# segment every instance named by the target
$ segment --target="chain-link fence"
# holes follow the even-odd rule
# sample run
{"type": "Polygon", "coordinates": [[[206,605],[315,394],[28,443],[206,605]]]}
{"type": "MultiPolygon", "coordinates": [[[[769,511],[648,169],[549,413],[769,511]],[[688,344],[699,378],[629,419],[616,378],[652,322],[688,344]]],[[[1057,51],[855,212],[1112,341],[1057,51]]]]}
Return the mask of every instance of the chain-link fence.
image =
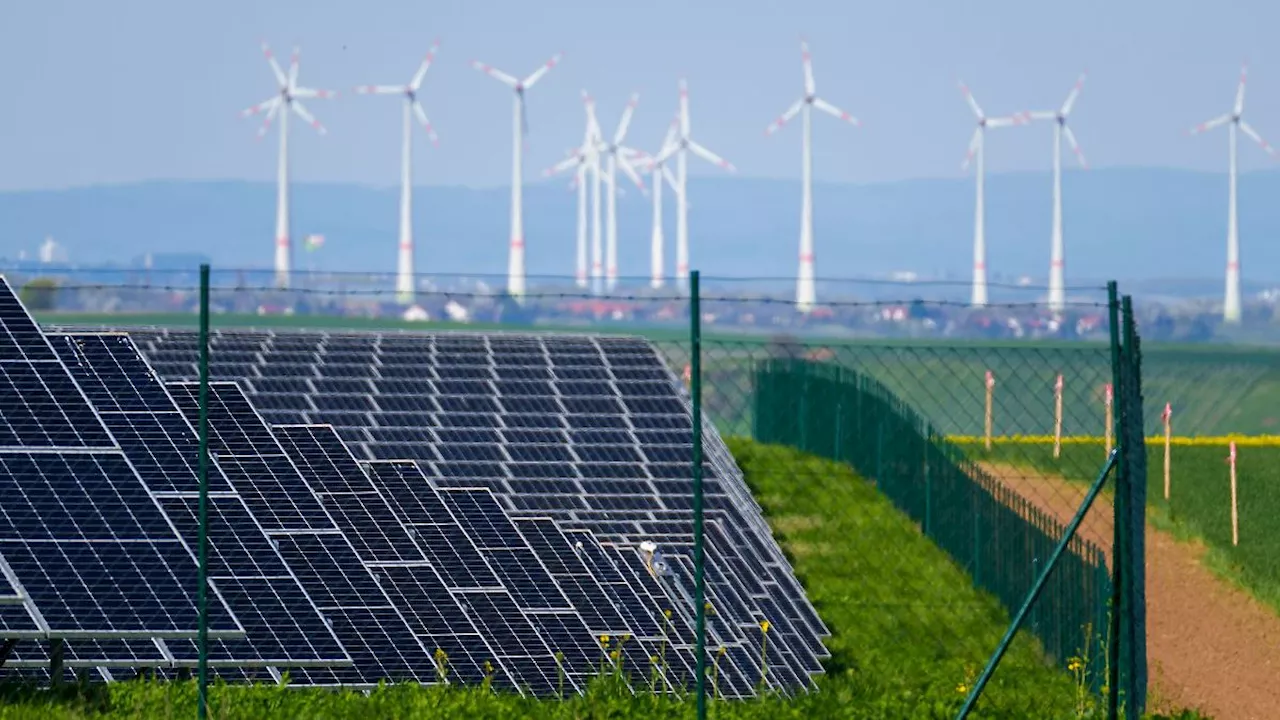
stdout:
{"type": "MultiPolygon", "coordinates": [[[[735,282],[706,282],[696,318],[702,349],[694,363],[689,297],[675,289],[638,288],[593,294],[566,278],[543,278],[517,299],[486,278],[421,278],[408,298],[386,276],[302,273],[289,291],[251,273],[214,272],[209,286],[212,462],[276,545],[310,531],[347,536],[352,564],[333,573],[363,572],[407,630],[399,664],[383,659],[363,632],[333,630],[350,652],[354,670],[295,662],[257,663],[304,685],[389,679],[434,682],[443,664],[460,680],[565,692],[618,663],[637,686],[691,688],[695,665],[699,551],[705,556],[706,654],[711,695],[729,698],[776,692],[800,697],[815,682],[831,696],[881,704],[889,716],[925,703],[958,710],[1048,564],[1114,446],[1140,444],[1165,401],[1138,396],[1136,342],[1111,337],[1111,306],[1102,287],[1086,291],[1061,311],[1024,298],[977,310],[941,291],[844,288],[840,298],[810,309],[735,282]],[[386,565],[393,554],[398,567],[418,567],[443,589],[429,604],[454,602],[469,629],[445,631],[419,611],[386,565]],[[245,464],[245,455],[284,457],[331,528],[281,509],[281,468],[245,464]],[[703,527],[694,527],[694,399],[703,414],[703,527]],[[448,521],[395,498],[406,477],[435,489],[448,521]],[[444,552],[480,558],[495,580],[449,576],[444,552]],[[488,515],[466,516],[457,493],[481,492],[495,501],[488,515]],[[493,612],[508,607],[530,625],[528,632],[495,625],[493,612]],[[514,559],[507,541],[537,556],[536,580],[514,559]],[[592,587],[570,591],[574,568],[587,568],[592,587]],[[477,519],[503,529],[488,540],[469,529],[477,519]],[[505,600],[478,607],[476,596],[507,587],[505,600]],[[389,498],[375,509],[352,498],[389,498]]],[[[1050,573],[977,707],[997,716],[1068,717],[1103,708],[1116,685],[1114,647],[1141,647],[1143,606],[1117,590],[1116,571],[1143,567],[1141,503],[1112,480],[1086,513],[1050,573]]],[[[196,273],[99,274],[8,278],[44,328],[73,343],[105,328],[124,331],[194,429],[199,289],[196,273]]],[[[300,549],[282,557],[326,620],[347,611],[300,549]]],[[[1121,687],[1144,693],[1143,661],[1124,654],[1121,687]]],[[[229,650],[223,674],[245,673],[229,650]]],[[[1147,371],[1149,388],[1165,383],[1159,369],[1147,371]]],[[[1124,471],[1146,476],[1135,460],[1124,471]]]]}

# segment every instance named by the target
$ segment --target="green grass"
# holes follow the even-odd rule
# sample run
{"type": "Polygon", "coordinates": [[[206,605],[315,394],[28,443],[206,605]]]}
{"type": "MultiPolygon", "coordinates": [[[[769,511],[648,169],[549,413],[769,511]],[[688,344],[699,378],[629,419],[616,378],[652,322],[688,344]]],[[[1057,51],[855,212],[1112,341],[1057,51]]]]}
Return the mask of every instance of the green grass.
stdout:
{"type": "MultiPolygon", "coordinates": [[[[1163,444],[1148,444],[1148,514],[1153,526],[1169,531],[1182,540],[1197,540],[1206,545],[1205,564],[1220,576],[1241,587],[1280,614],[1280,447],[1239,447],[1237,460],[1240,545],[1231,545],[1229,468],[1226,459],[1229,450],[1225,444],[1173,445],[1171,455],[1171,500],[1164,501],[1163,444]]],[[[1050,444],[996,444],[989,454],[979,446],[966,447],[975,457],[1024,465],[1081,482],[1093,479],[1087,468],[1099,469],[1103,453],[1100,443],[1064,444],[1061,458],[1054,460],[1050,444]]]]}
{"type": "MultiPolygon", "coordinates": [[[[730,446],[816,606],[834,633],[828,644],[832,654],[818,691],[798,697],[712,703],[711,718],[766,720],[810,718],[952,718],[964,699],[963,685],[972,681],[1003,632],[1009,619],[997,601],[972,589],[969,579],[876,490],[843,466],[785,449],[731,439],[730,446]]],[[[693,715],[690,698],[660,698],[644,692],[633,695],[607,679],[599,680],[584,697],[561,702],[494,695],[481,688],[458,689],[390,687],[368,695],[327,690],[227,687],[214,688],[212,718],[455,718],[687,718],[693,715]]],[[[57,695],[10,687],[0,697],[0,718],[159,719],[192,716],[195,696],[191,684],[134,682],[57,695]]],[[[987,691],[975,718],[1075,718],[1076,689],[1069,675],[1051,668],[1030,637],[1020,633],[987,691]]]]}

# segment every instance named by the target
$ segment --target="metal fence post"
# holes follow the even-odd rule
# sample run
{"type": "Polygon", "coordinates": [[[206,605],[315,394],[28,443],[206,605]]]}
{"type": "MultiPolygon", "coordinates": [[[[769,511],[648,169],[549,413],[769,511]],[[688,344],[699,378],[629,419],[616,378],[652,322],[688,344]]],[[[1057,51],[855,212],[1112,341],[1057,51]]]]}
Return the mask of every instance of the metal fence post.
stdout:
{"type": "Polygon", "coordinates": [[[1124,437],[1120,442],[1127,448],[1126,456],[1124,512],[1122,524],[1125,530],[1123,550],[1126,578],[1121,605],[1123,628],[1121,648],[1125,674],[1122,680],[1125,691],[1124,704],[1127,718],[1139,718],[1145,709],[1147,686],[1145,600],[1145,554],[1146,454],[1141,389],[1141,354],[1131,296],[1122,297],[1121,306],[1123,318],[1124,360],[1127,379],[1122,410],[1124,437]]]}
{"type": "Polygon", "coordinates": [[[695,655],[696,711],[698,720],[705,720],[707,711],[706,686],[706,612],[704,567],[705,557],[704,553],[702,439],[702,403],[700,301],[700,273],[696,270],[690,273],[690,337],[691,341],[690,386],[692,410],[693,550],[694,555],[696,639],[695,655]]]}
{"type": "Polygon", "coordinates": [[[197,716],[199,720],[206,720],[208,713],[208,599],[207,595],[208,577],[208,468],[209,460],[208,427],[209,371],[209,288],[210,266],[204,263],[200,268],[199,312],[199,455],[198,462],[199,484],[198,517],[199,524],[198,537],[198,679],[197,716]]]}
{"type": "MultiPolygon", "coordinates": [[[[1112,579],[1108,641],[1107,716],[1109,720],[1115,720],[1118,716],[1118,696],[1119,692],[1122,584],[1126,581],[1124,569],[1124,497],[1128,490],[1126,442],[1120,436],[1122,413],[1116,413],[1113,421],[1116,425],[1113,434],[1118,440],[1116,449],[1120,458],[1117,464],[1113,507],[1114,521],[1112,579]]],[[[1117,395],[1124,393],[1121,365],[1121,328],[1120,308],[1116,282],[1112,281],[1107,284],[1111,359],[1113,386],[1117,395]]]]}

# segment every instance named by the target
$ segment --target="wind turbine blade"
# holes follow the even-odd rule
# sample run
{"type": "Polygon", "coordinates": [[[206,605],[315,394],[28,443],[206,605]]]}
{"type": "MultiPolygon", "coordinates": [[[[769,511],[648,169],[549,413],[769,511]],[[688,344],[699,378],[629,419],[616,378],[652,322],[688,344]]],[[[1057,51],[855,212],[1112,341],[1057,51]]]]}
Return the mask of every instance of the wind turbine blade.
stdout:
{"type": "Polygon", "coordinates": [[[672,156],[680,149],[680,145],[677,143],[672,143],[663,148],[654,160],[654,165],[661,165],[672,156]]]}
{"type": "Polygon", "coordinates": [[[421,65],[409,84],[409,88],[415,92],[421,85],[439,47],[439,41],[435,40],[426,55],[421,65]]]}
{"type": "Polygon", "coordinates": [[[1276,154],[1275,149],[1266,141],[1250,126],[1242,120],[1240,123],[1240,129],[1251,138],[1266,152],[1273,157],[1276,154]]]}
{"type": "Polygon", "coordinates": [[[797,101],[767,127],[765,131],[765,135],[771,135],[779,130],[801,110],[804,100],[802,99],[797,101]]]}
{"type": "Polygon", "coordinates": [[[477,61],[473,61],[472,64],[474,68],[496,79],[514,89],[519,83],[515,78],[487,64],[477,61]]]}
{"type": "Polygon", "coordinates": [[[309,98],[330,99],[337,96],[337,91],[323,90],[307,88],[294,88],[291,92],[292,97],[305,99],[309,98]]]}
{"type": "Polygon", "coordinates": [[[1086,74],[1082,72],[1066,99],[1061,109],[1061,114],[1064,116],[1069,115],[1081,91],[1086,78],[1086,74]]]}
{"type": "Polygon", "coordinates": [[[966,155],[961,165],[962,170],[967,170],[978,149],[981,138],[982,127],[980,126],[975,129],[968,147],[966,155]]]}
{"type": "Polygon", "coordinates": [[[634,92],[631,96],[620,120],[619,125],[614,135],[613,144],[617,145],[621,144],[627,132],[630,123],[638,102],[639,94],[634,92]]]}
{"type": "Polygon", "coordinates": [[[296,86],[299,69],[300,59],[300,48],[294,46],[291,56],[288,74],[288,87],[292,89],[296,86]]]}
{"type": "Polygon", "coordinates": [[[804,73],[805,92],[806,96],[812,96],[816,91],[816,87],[812,69],[811,56],[807,40],[801,39],[801,45],[802,61],[804,73]]]}
{"type": "Polygon", "coordinates": [[[688,144],[689,150],[703,159],[720,167],[730,172],[735,172],[736,168],[726,160],[713,153],[704,147],[689,139],[688,144]]]}
{"type": "Polygon", "coordinates": [[[664,137],[661,147],[663,149],[674,143],[677,137],[679,122],[678,116],[672,118],[672,120],[664,137]]]}
{"type": "Polygon", "coordinates": [[[813,104],[818,109],[853,125],[857,127],[861,125],[860,121],[855,117],[820,98],[815,98],[813,104]]]}
{"type": "Polygon", "coordinates": [[[299,101],[295,101],[289,104],[296,114],[318,131],[322,135],[328,133],[326,129],[299,101]]]}
{"type": "Polygon", "coordinates": [[[419,122],[428,134],[429,138],[434,145],[439,146],[438,137],[423,108],[419,102],[415,100],[412,103],[413,111],[419,122]]]}
{"type": "Polygon", "coordinates": [[[556,65],[558,64],[562,57],[562,53],[556,53],[545,63],[527,77],[520,84],[526,89],[530,88],[537,82],[556,65]]]}
{"type": "Polygon", "coordinates": [[[1031,113],[1021,112],[1023,113],[1016,113],[1010,116],[990,118],[986,118],[986,126],[992,128],[1004,127],[1027,124],[1030,121],[1031,113]]]}
{"type": "Polygon", "coordinates": [[[275,102],[272,102],[269,110],[264,118],[264,120],[257,133],[258,140],[264,137],[269,129],[273,120],[277,114],[281,105],[277,97],[275,102]]]}
{"type": "Polygon", "coordinates": [[[630,180],[635,184],[642,194],[647,195],[647,189],[643,180],[630,163],[626,157],[620,157],[617,165],[630,180]]]}
{"type": "Polygon", "coordinates": [[[579,168],[585,166],[585,156],[578,151],[573,151],[572,155],[543,171],[543,177],[550,177],[574,168],[579,168]]]}
{"type": "Polygon", "coordinates": [[[678,191],[677,179],[670,169],[664,165],[661,171],[663,179],[665,179],[669,187],[674,191],[678,191]]]}
{"type": "Polygon", "coordinates": [[[976,101],[970,89],[962,82],[959,83],[959,88],[976,117],[980,119],[984,117],[984,113],[976,101]]]}
{"type": "Polygon", "coordinates": [[[1056,120],[1058,113],[1054,111],[1032,111],[1025,114],[1031,120],[1056,120]]]}
{"type": "Polygon", "coordinates": [[[284,87],[288,86],[288,80],[275,58],[267,43],[263,41],[261,48],[274,74],[279,86],[284,87]]]}
{"type": "Polygon", "coordinates": [[[1082,168],[1087,168],[1088,164],[1078,143],[1077,142],[1073,132],[1070,127],[1064,124],[1063,127],[1064,134],[1069,146],[1075,155],[1082,168]]]}
{"type": "Polygon", "coordinates": [[[399,95],[404,94],[410,89],[408,86],[390,85],[367,85],[355,87],[355,93],[365,95],[373,94],[380,95],[399,95]]]}
{"type": "Polygon", "coordinates": [[[1240,115],[1243,111],[1245,92],[1248,70],[1247,62],[1242,65],[1238,88],[1234,106],[1233,114],[1240,115]]]}
{"type": "Polygon", "coordinates": [[[690,130],[690,122],[688,108],[688,87],[686,78],[679,79],[679,109],[680,131],[681,137],[688,137],[690,130]]]}
{"type": "Polygon", "coordinates": [[[1226,123],[1233,117],[1228,113],[1217,117],[1193,127],[1187,133],[1191,135],[1195,135],[1203,133],[1213,129],[1226,123]]]}
{"type": "Polygon", "coordinates": [[[275,96],[258,104],[242,110],[239,114],[243,119],[259,113],[267,111],[280,101],[280,96],[275,96]]]}

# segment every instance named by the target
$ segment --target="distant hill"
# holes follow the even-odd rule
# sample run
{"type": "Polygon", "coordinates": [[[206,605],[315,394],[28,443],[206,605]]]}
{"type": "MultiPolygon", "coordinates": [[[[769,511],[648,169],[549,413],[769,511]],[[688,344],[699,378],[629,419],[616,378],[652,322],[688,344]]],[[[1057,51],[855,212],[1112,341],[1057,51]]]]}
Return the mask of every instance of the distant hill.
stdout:
{"type": "MultiPolygon", "coordinates": [[[[130,261],[147,253],[205,253],[219,266],[266,267],[271,261],[275,195],[272,183],[158,181],[63,190],[0,193],[0,256],[13,259],[21,249],[32,255],[45,235],[52,235],[76,262],[130,261]]],[[[1222,174],[1141,168],[1071,171],[1065,177],[1069,282],[1090,279],[1219,278],[1225,263],[1226,179],[1222,174]]],[[[954,178],[875,184],[818,184],[815,190],[818,275],[830,277],[867,276],[902,270],[967,279],[971,262],[973,178],[954,178]]],[[[692,263],[707,275],[776,276],[794,274],[799,210],[799,182],[745,178],[699,176],[690,179],[692,263]]],[[[298,251],[299,266],[309,261],[322,269],[391,270],[394,266],[398,190],[338,184],[296,184],[292,192],[294,242],[313,232],[326,235],[325,248],[309,257],[298,251]]],[[[505,273],[509,193],[507,188],[419,187],[414,194],[419,272],[505,273]]],[[[1049,174],[1001,174],[988,178],[988,263],[995,276],[1029,275],[1042,282],[1047,270],[1051,188],[1049,174]]],[[[526,233],[530,274],[572,274],[576,196],[557,181],[526,186],[526,233]]],[[[1241,181],[1241,232],[1246,279],[1254,283],[1280,281],[1280,172],[1247,173],[1241,181]]],[[[647,275],[651,203],[634,190],[620,200],[620,266],[623,275],[647,275]]],[[[674,259],[674,199],[666,196],[668,263],[674,259]]]]}

